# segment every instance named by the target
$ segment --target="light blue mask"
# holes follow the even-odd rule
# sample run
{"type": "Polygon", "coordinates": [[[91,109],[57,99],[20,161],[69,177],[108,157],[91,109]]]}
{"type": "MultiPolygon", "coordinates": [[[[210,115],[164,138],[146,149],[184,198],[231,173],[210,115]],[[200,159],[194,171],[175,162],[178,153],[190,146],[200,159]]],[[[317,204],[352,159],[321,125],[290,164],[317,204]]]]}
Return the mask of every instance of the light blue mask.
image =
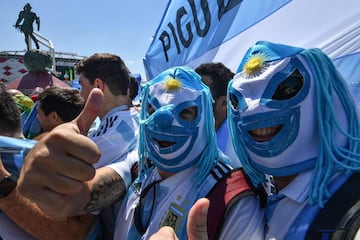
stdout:
{"type": "Polygon", "coordinates": [[[161,169],[165,171],[180,171],[194,165],[195,162],[200,154],[204,149],[206,143],[202,124],[203,126],[201,96],[190,92],[187,94],[185,90],[179,90],[182,92],[181,96],[196,97],[193,101],[185,101],[177,103],[179,99],[177,97],[167,103],[159,103],[158,98],[149,96],[149,102],[155,110],[144,122],[146,140],[150,159],[161,169]],[[181,114],[190,107],[193,107],[197,109],[197,116],[191,121],[184,120],[181,114]],[[171,145],[161,146],[161,142],[166,142],[171,143],[171,145]]]}
{"type": "Polygon", "coordinates": [[[216,142],[214,122],[212,110],[212,99],[208,87],[201,82],[200,76],[190,68],[182,67],[175,67],[164,72],[148,83],[144,86],[140,118],[140,141],[139,145],[140,159],[140,168],[142,168],[148,158],[160,169],[167,172],[178,172],[193,166],[198,166],[198,172],[195,178],[202,179],[218,159],[218,150],[216,147],[216,142]]]}

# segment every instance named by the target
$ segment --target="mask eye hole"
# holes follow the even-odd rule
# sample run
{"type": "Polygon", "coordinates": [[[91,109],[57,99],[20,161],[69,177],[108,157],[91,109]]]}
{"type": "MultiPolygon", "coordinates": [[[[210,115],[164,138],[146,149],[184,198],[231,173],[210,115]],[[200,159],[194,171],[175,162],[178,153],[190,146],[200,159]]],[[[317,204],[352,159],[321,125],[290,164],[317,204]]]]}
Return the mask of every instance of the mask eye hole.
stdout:
{"type": "Polygon", "coordinates": [[[239,109],[239,103],[238,99],[236,95],[232,93],[230,93],[229,96],[231,106],[234,110],[238,111],[239,109]]]}
{"type": "Polygon", "coordinates": [[[180,116],[183,120],[188,121],[192,121],[196,119],[198,110],[196,106],[192,106],[194,107],[190,107],[186,108],[180,112],[180,116]]]}
{"type": "Polygon", "coordinates": [[[272,97],[273,100],[286,100],[290,99],[296,95],[304,85],[304,79],[302,75],[297,68],[296,70],[292,72],[290,76],[289,76],[283,81],[279,84],[275,92],[272,97]]]}
{"type": "Polygon", "coordinates": [[[149,103],[147,107],[147,111],[149,115],[149,116],[153,114],[155,112],[155,108],[149,103]]]}

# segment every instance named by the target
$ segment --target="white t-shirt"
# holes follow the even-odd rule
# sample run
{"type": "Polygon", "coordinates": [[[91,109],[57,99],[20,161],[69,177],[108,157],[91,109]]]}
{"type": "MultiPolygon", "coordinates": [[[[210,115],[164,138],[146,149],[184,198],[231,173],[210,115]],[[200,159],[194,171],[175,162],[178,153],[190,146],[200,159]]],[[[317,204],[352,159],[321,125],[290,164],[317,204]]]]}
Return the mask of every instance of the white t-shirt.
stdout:
{"type": "MultiPolygon", "coordinates": [[[[147,239],[158,230],[164,224],[173,226],[179,239],[186,239],[186,224],[188,212],[193,204],[196,200],[207,195],[217,181],[211,173],[200,186],[196,186],[192,179],[194,172],[194,168],[190,168],[162,180],[158,173],[156,168],[153,168],[149,174],[143,181],[140,192],[143,192],[140,214],[136,216],[135,211],[139,204],[140,194],[136,186],[136,182],[132,184],[117,216],[114,239],[130,239],[134,240],[139,239],[147,239]],[[142,222],[145,229],[145,233],[141,237],[136,230],[136,222],[142,222]],[[154,181],[158,183],[153,185],[154,181]],[[152,185],[153,187],[147,187],[152,185]]],[[[250,196],[242,199],[234,205],[229,216],[225,221],[221,235],[221,239],[264,239],[264,212],[255,196],[250,196]],[[233,224],[236,222],[245,224],[233,224]]],[[[229,169],[219,165],[222,170],[217,172],[228,173],[229,169]]]]}
{"type": "Polygon", "coordinates": [[[139,129],[139,115],[137,111],[132,108],[129,110],[123,110],[122,105],[113,109],[103,117],[97,130],[91,133],[90,137],[97,145],[100,149],[101,153],[101,156],[98,162],[94,164],[94,167],[99,168],[126,159],[126,155],[130,152],[137,149],[137,144],[139,129]]]}
{"type": "MultiPolygon", "coordinates": [[[[268,219],[268,231],[266,235],[266,239],[283,239],[286,235],[289,229],[289,228],[296,219],[298,215],[307,203],[308,195],[308,186],[310,182],[311,178],[312,171],[308,171],[300,174],[287,186],[282,190],[278,193],[285,196],[276,206],[272,215],[270,219],[268,219]]],[[[268,198],[268,201],[272,201],[272,197],[271,194],[268,198]]]]}
{"type": "MultiPolygon", "coordinates": [[[[126,188],[130,186],[132,180],[131,171],[133,165],[137,162],[138,156],[137,145],[139,129],[139,114],[134,107],[129,110],[124,110],[124,106],[120,106],[113,109],[103,117],[97,129],[91,133],[90,137],[97,145],[100,148],[101,156],[98,162],[93,165],[97,168],[104,167],[104,166],[109,167],[116,171],[124,181],[126,188]]],[[[121,202],[117,202],[102,210],[101,211],[102,227],[105,229],[111,229],[104,232],[108,236],[108,231],[112,231],[114,220],[112,216],[113,209],[117,209],[121,202]]],[[[92,214],[98,214],[101,212],[97,211],[92,214]]]]}
{"type": "MultiPolygon", "coordinates": [[[[120,200],[101,210],[101,215],[100,213],[101,221],[101,225],[103,237],[105,239],[112,239],[114,234],[114,227],[116,219],[116,216],[118,212],[122,202],[121,200],[120,200]]],[[[124,176],[123,179],[127,189],[131,183],[131,170],[133,166],[138,160],[138,152],[139,151],[135,150],[128,154],[127,155],[125,161],[120,161],[107,166],[111,168],[116,171],[119,175],[124,176]]]]}
{"type": "MultiPolygon", "coordinates": [[[[298,220],[299,215],[308,204],[309,187],[311,183],[312,174],[314,173],[310,170],[299,174],[294,180],[277,194],[284,196],[277,204],[274,209],[272,214],[268,218],[268,231],[265,239],[273,240],[274,239],[283,239],[287,236],[289,231],[296,220],[298,220]]],[[[335,175],[331,180],[338,181],[346,181],[347,177],[343,177],[337,178],[341,175],[335,175]]],[[[301,239],[303,236],[291,236],[291,239],[301,239]]],[[[277,197],[276,195],[268,197],[268,202],[277,197]]]]}

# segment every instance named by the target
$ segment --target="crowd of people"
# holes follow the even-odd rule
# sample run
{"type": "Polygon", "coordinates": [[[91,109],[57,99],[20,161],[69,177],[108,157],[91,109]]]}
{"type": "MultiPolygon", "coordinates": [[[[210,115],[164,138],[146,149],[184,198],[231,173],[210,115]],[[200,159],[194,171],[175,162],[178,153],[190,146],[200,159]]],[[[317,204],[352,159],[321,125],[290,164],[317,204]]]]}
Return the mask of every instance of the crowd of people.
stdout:
{"type": "Polygon", "coordinates": [[[133,104],[139,86],[122,59],[117,54],[97,53],[77,63],[76,68],[82,90],[53,87],[43,90],[30,105],[16,90],[0,89],[0,237],[4,239],[214,239],[355,239],[360,236],[360,188],[360,118],[359,111],[346,83],[328,56],[318,49],[307,49],[264,41],[259,41],[247,50],[235,74],[222,63],[204,63],[193,69],[185,66],[175,66],[164,71],[141,86],[140,107],[133,104]],[[31,116],[33,122],[38,121],[41,130],[31,140],[24,132],[24,124],[31,116]],[[28,141],[32,144],[26,151],[21,150],[21,144],[28,141]],[[4,142],[13,147],[1,147],[4,142]],[[20,165],[15,172],[14,162],[20,165]]]}

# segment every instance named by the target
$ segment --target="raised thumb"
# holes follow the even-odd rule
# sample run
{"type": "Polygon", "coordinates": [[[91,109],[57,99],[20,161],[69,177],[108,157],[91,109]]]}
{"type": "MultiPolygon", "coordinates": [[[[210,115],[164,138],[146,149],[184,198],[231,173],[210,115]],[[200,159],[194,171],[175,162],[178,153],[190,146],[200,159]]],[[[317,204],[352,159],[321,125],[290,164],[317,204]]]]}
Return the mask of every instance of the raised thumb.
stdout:
{"type": "Polygon", "coordinates": [[[96,88],[95,88],[93,89],[92,89],[89,95],[85,104],[84,108],[77,118],[74,120],[77,125],[79,128],[81,134],[86,135],[87,135],[88,131],[90,128],[95,119],[99,114],[101,110],[103,99],[103,93],[100,89],[96,88]]]}
{"type": "Polygon", "coordinates": [[[206,198],[200,198],[193,206],[190,210],[188,217],[187,227],[188,237],[189,240],[208,240],[207,225],[207,218],[208,210],[210,203],[210,201],[206,198]]]}

